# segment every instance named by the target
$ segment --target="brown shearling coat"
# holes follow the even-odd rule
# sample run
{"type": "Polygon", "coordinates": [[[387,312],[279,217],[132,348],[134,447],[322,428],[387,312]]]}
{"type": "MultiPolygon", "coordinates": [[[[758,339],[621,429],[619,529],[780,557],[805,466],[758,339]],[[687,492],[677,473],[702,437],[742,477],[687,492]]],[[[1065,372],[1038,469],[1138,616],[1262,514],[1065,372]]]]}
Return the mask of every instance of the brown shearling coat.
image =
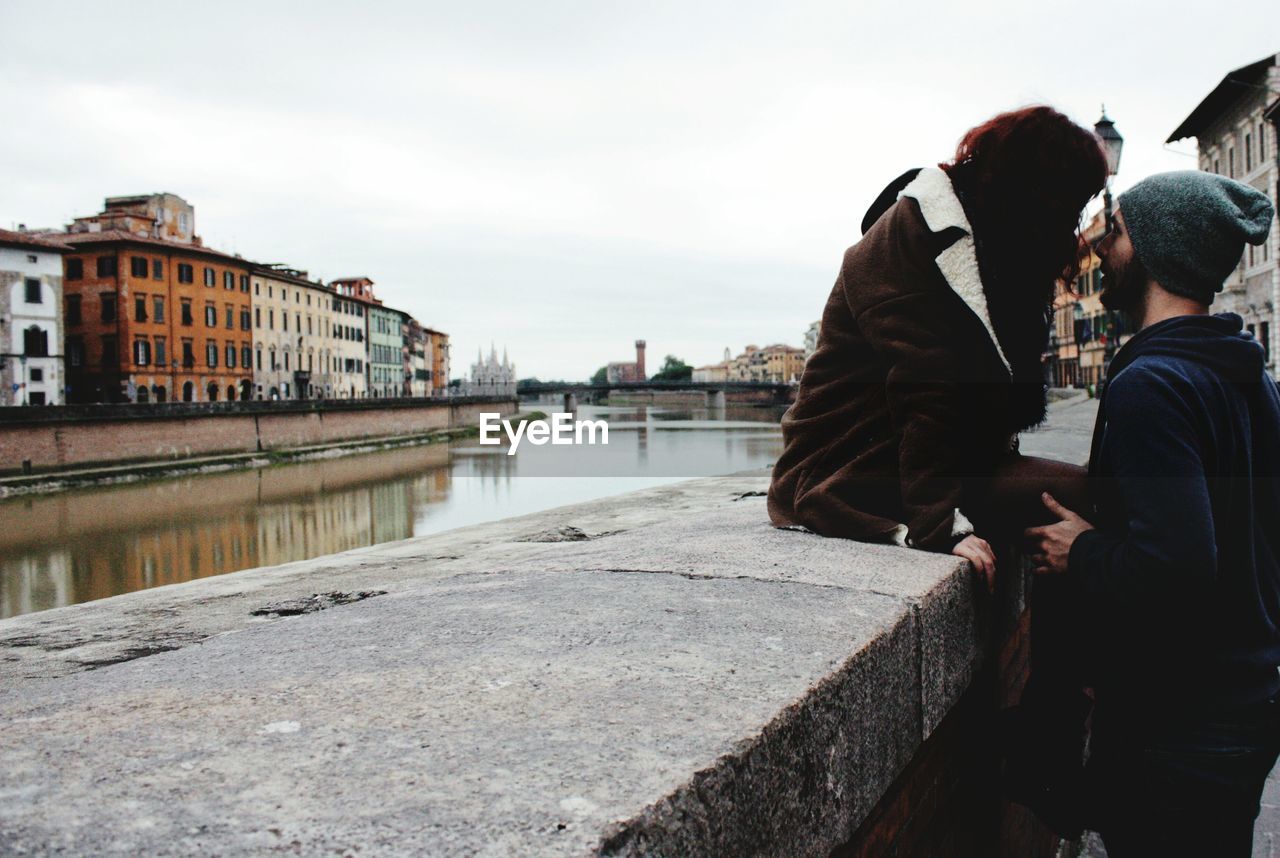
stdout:
{"type": "Polygon", "coordinates": [[[987,475],[1011,445],[1011,373],[990,321],[971,228],[947,175],[937,168],[923,170],[860,241],[846,252],[839,276],[823,312],[817,348],[806,365],[795,403],[782,420],[785,450],[775,466],[767,501],[770,518],[776,526],[800,525],[821,535],[947,551],[973,528],[966,513],[966,487],[987,475]]]}

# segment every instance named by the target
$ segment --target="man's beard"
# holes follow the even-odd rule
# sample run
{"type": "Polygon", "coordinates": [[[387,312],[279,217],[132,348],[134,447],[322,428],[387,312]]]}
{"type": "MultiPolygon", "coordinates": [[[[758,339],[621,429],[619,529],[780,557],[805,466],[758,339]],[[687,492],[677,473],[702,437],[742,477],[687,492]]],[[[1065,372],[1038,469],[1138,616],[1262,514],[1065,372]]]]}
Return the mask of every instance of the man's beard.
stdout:
{"type": "Polygon", "coordinates": [[[1146,288],[1149,276],[1147,271],[1134,254],[1117,276],[1107,265],[1103,265],[1104,286],[1099,299],[1104,308],[1124,313],[1134,320],[1139,315],[1146,295],[1146,288]]]}

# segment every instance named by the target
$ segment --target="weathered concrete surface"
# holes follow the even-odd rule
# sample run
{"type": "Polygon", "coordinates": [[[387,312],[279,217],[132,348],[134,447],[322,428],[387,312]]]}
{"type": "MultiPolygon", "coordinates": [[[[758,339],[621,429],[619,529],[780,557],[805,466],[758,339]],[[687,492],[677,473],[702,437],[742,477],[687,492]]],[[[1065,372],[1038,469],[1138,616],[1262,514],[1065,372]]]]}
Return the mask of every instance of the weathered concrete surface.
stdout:
{"type": "Polygon", "coordinates": [[[341,555],[327,574],[293,568],[241,573],[0,623],[11,661],[0,701],[0,837],[6,851],[247,853],[282,848],[445,854],[821,854],[846,839],[922,740],[925,707],[946,707],[945,686],[921,687],[923,647],[938,647],[927,602],[950,588],[982,598],[959,561],[900,549],[869,547],[769,528],[759,496],[762,474],[687,483],[622,498],[612,509],[562,511],[341,555]],[[273,621],[248,617],[254,607],[321,590],[390,590],[357,603],[273,621]],[[85,672],[86,657],[183,641],[179,633],[204,639],[199,643],[85,672]],[[588,533],[626,531],[585,541],[521,542],[567,524],[588,533]],[[79,636],[100,641],[60,651],[48,645],[79,636]],[[722,540],[751,552],[722,551],[722,540]]]}

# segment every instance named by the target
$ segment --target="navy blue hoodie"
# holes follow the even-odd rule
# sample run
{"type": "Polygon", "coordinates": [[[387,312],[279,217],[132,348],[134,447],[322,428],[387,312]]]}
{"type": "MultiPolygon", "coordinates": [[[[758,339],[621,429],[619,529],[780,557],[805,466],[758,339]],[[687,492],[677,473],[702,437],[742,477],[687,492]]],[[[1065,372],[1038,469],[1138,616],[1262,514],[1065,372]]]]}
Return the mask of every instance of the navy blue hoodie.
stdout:
{"type": "Polygon", "coordinates": [[[1082,598],[1084,633],[1094,648],[1090,677],[1100,700],[1172,717],[1261,700],[1280,688],[1280,392],[1265,370],[1263,349],[1234,314],[1170,318],[1139,331],[1114,357],[1094,433],[1090,467],[1098,529],[1081,534],[1071,549],[1068,572],[1082,598]]]}

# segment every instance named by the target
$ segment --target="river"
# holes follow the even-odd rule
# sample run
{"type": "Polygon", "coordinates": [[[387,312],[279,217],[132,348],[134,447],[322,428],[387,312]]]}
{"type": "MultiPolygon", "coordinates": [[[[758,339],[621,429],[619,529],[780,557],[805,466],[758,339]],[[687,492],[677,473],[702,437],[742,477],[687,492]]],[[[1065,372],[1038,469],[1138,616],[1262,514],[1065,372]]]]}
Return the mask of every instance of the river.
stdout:
{"type": "Polygon", "coordinates": [[[630,407],[581,406],[576,419],[608,421],[608,445],[552,446],[521,443],[513,456],[505,446],[482,446],[472,439],[305,462],[17,497],[0,502],[0,619],[162,585],[309,558],[513,516],[689,478],[729,473],[771,465],[781,451],[780,408],[735,406],[719,409],[644,406],[630,407]]]}

